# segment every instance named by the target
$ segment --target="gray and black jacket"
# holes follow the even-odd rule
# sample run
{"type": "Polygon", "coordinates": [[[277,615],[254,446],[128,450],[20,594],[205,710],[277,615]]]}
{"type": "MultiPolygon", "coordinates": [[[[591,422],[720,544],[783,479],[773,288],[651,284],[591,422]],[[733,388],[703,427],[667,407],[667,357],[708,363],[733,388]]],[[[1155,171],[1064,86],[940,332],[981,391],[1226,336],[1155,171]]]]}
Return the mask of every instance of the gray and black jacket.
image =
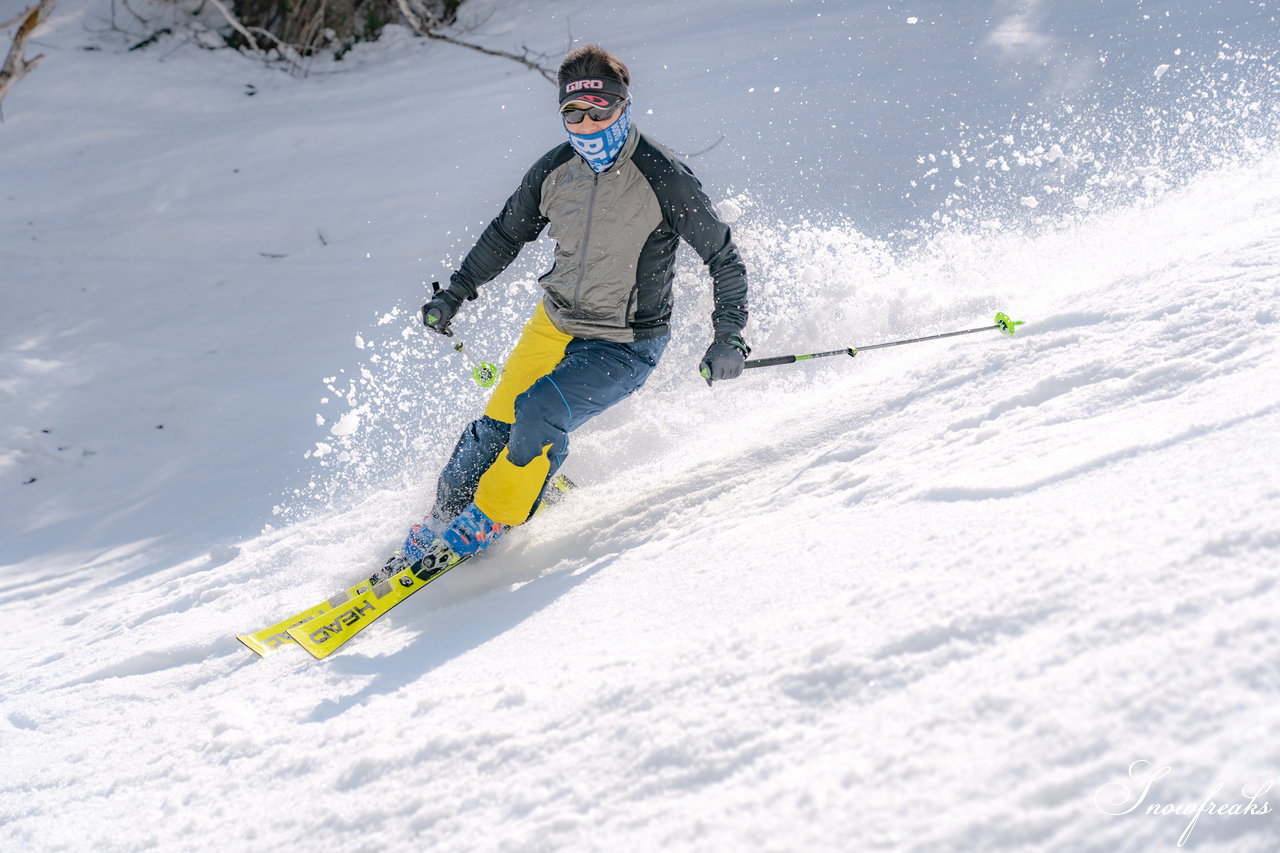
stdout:
{"type": "Polygon", "coordinates": [[[716,332],[741,332],[747,320],[747,274],[730,233],[689,168],[666,149],[632,128],[615,164],[597,175],[567,142],[548,152],[529,171],[497,217],[489,224],[452,278],[450,289],[459,296],[474,299],[479,287],[499,275],[514,259],[525,243],[535,240],[547,224],[556,243],[554,267],[539,279],[546,292],[544,304],[551,321],[564,333],[582,338],[624,342],[664,336],[671,317],[675,259],[680,237],[690,244],[708,266],[714,285],[713,325],[716,332]]]}

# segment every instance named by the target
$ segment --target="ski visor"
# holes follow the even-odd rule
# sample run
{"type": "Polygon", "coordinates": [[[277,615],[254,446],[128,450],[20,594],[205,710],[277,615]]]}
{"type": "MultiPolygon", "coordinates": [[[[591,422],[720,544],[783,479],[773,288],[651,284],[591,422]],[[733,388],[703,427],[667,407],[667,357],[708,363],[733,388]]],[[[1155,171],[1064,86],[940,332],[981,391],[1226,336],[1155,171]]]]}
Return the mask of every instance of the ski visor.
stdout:
{"type": "Polygon", "coordinates": [[[578,134],[569,129],[569,122],[565,119],[565,126],[571,145],[596,173],[604,172],[615,162],[624,145],[631,127],[631,107],[629,102],[617,120],[604,129],[592,134],[578,134]]]}
{"type": "Polygon", "coordinates": [[[605,77],[583,77],[566,81],[560,88],[558,103],[562,111],[571,102],[582,101],[582,108],[600,108],[609,109],[629,97],[628,87],[620,81],[605,77]]]}

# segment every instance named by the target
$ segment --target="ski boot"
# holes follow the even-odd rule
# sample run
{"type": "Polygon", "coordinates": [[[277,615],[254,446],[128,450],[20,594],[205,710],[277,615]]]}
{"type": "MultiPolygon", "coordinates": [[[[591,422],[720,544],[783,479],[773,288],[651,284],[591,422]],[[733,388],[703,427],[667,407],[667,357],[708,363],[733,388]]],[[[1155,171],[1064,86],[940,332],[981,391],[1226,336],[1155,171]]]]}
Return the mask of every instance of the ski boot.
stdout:
{"type": "Polygon", "coordinates": [[[438,553],[443,544],[439,540],[434,531],[446,528],[445,523],[434,515],[430,515],[411,528],[401,548],[392,554],[382,568],[370,578],[370,582],[375,584],[392,576],[406,568],[414,568],[415,573],[421,575],[423,569],[422,564],[426,563],[425,569],[429,571],[441,560],[438,553]]]}
{"type": "Polygon", "coordinates": [[[470,557],[488,547],[510,527],[491,520],[474,502],[466,507],[439,536],[443,544],[459,556],[470,557]]]}

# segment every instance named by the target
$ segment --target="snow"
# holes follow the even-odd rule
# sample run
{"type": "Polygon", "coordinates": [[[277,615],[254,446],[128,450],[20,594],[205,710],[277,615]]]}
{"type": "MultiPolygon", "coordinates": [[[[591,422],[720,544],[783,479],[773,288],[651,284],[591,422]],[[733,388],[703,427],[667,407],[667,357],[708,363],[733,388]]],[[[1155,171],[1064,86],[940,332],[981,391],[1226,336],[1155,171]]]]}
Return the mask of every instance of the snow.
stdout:
{"type": "MultiPolygon", "coordinates": [[[[645,131],[684,153],[733,227],[751,271],[755,356],[841,348],[983,325],[999,310],[1027,322],[1012,339],[995,332],[756,371],[709,391],[696,374],[711,304],[703,271],[683,257],[673,344],[647,387],[576,434],[567,471],[582,488],[484,556],[433,584],[322,664],[292,649],[258,661],[232,638],[325,596],[376,566],[429,505],[435,473],[460,429],[484,404],[466,356],[420,331],[417,306],[458,261],[533,159],[560,139],[547,81],[517,65],[397,31],[301,78],[174,36],[130,53],[147,33],[97,0],[64,0],[36,40],[47,59],[7,95],[0,135],[0,615],[0,850],[252,850],[309,844],[385,850],[1133,850],[1272,851],[1279,847],[1280,482],[1274,444],[1280,425],[1280,172],[1274,11],[1256,3],[1061,4],[827,3],[650,4],[629,11],[569,0],[538,10],[504,0],[468,0],[460,33],[495,49],[562,52],[566,36],[603,42],[630,61],[645,131]],[[1178,70],[1150,80],[1172,51],[1178,70]]],[[[550,250],[541,242],[459,315],[454,327],[476,358],[500,360],[534,304],[550,250]]],[[[139,11],[182,33],[175,6],[139,11]]]]}
{"type": "Polygon", "coordinates": [[[342,437],[350,436],[355,434],[359,431],[360,425],[360,412],[357,410],[352,410],[344,414],[330,429],[331,434],[335,436],[342,437]]]}

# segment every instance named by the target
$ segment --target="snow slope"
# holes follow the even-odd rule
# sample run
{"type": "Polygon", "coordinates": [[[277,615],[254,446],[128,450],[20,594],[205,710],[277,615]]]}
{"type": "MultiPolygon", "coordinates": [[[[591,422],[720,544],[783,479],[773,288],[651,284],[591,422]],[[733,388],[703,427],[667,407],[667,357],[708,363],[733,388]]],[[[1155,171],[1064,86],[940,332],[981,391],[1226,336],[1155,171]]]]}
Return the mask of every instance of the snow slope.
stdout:
{"type": "MultiPolygon", "coordinates": [[[[323,665],[291,652],[255,661],[232,638],[367,572],[425,506],[442,453],[481,401],[457,357],[413,327],[419,284],[446,274],[533,155],[557,142],[545,80],[494,61],[395,36],[301,80],[176,40],[128,54],[119,35],[96,36],[99,52],[75,51],[101,7],[68,5],[42,36],[53,55],[9,96],[0,142],[4,319],[0,640],[0,848],[28,850],[254,850],[311,843],[388,850],[1162,850],[1269,851],[1279,848],[1280,706],[1280,487],[1274,446],[1280,419],[1280,188],[1272,11],[1260,4],[1142,3],[1091,11],[1046,5],[761,3],[657,5],[625,14],[571,2],[536,11],[504,3],[471,36],[494,46],[560,50],[566,29],[630,56],[653,113],[642,126],[684,151],[726,139],[692,163],[736,221],[757,294],[749,336],[759,355],[844,346],[981,325],[998,309],[1028,321],[1013,340],[994,333],[756,372],[709,392],[693,373],[710,304],[701,272],[685,259],[676,340],[647,388],[576,435],[568,472],[584,486],[565,503],[403,606],[323,665]],[[1266,814],[1146,814],[1148,805],[1249,804],[1266,814]],[[806,117],[821,110],[868,136],[836,134],[806,117]],[[712,103],[691,130],[687,103],[712,103]]],[[[547,246],[537,246],[458,325],[475,350],[499,357],[532,304],[547,246]]]]}

